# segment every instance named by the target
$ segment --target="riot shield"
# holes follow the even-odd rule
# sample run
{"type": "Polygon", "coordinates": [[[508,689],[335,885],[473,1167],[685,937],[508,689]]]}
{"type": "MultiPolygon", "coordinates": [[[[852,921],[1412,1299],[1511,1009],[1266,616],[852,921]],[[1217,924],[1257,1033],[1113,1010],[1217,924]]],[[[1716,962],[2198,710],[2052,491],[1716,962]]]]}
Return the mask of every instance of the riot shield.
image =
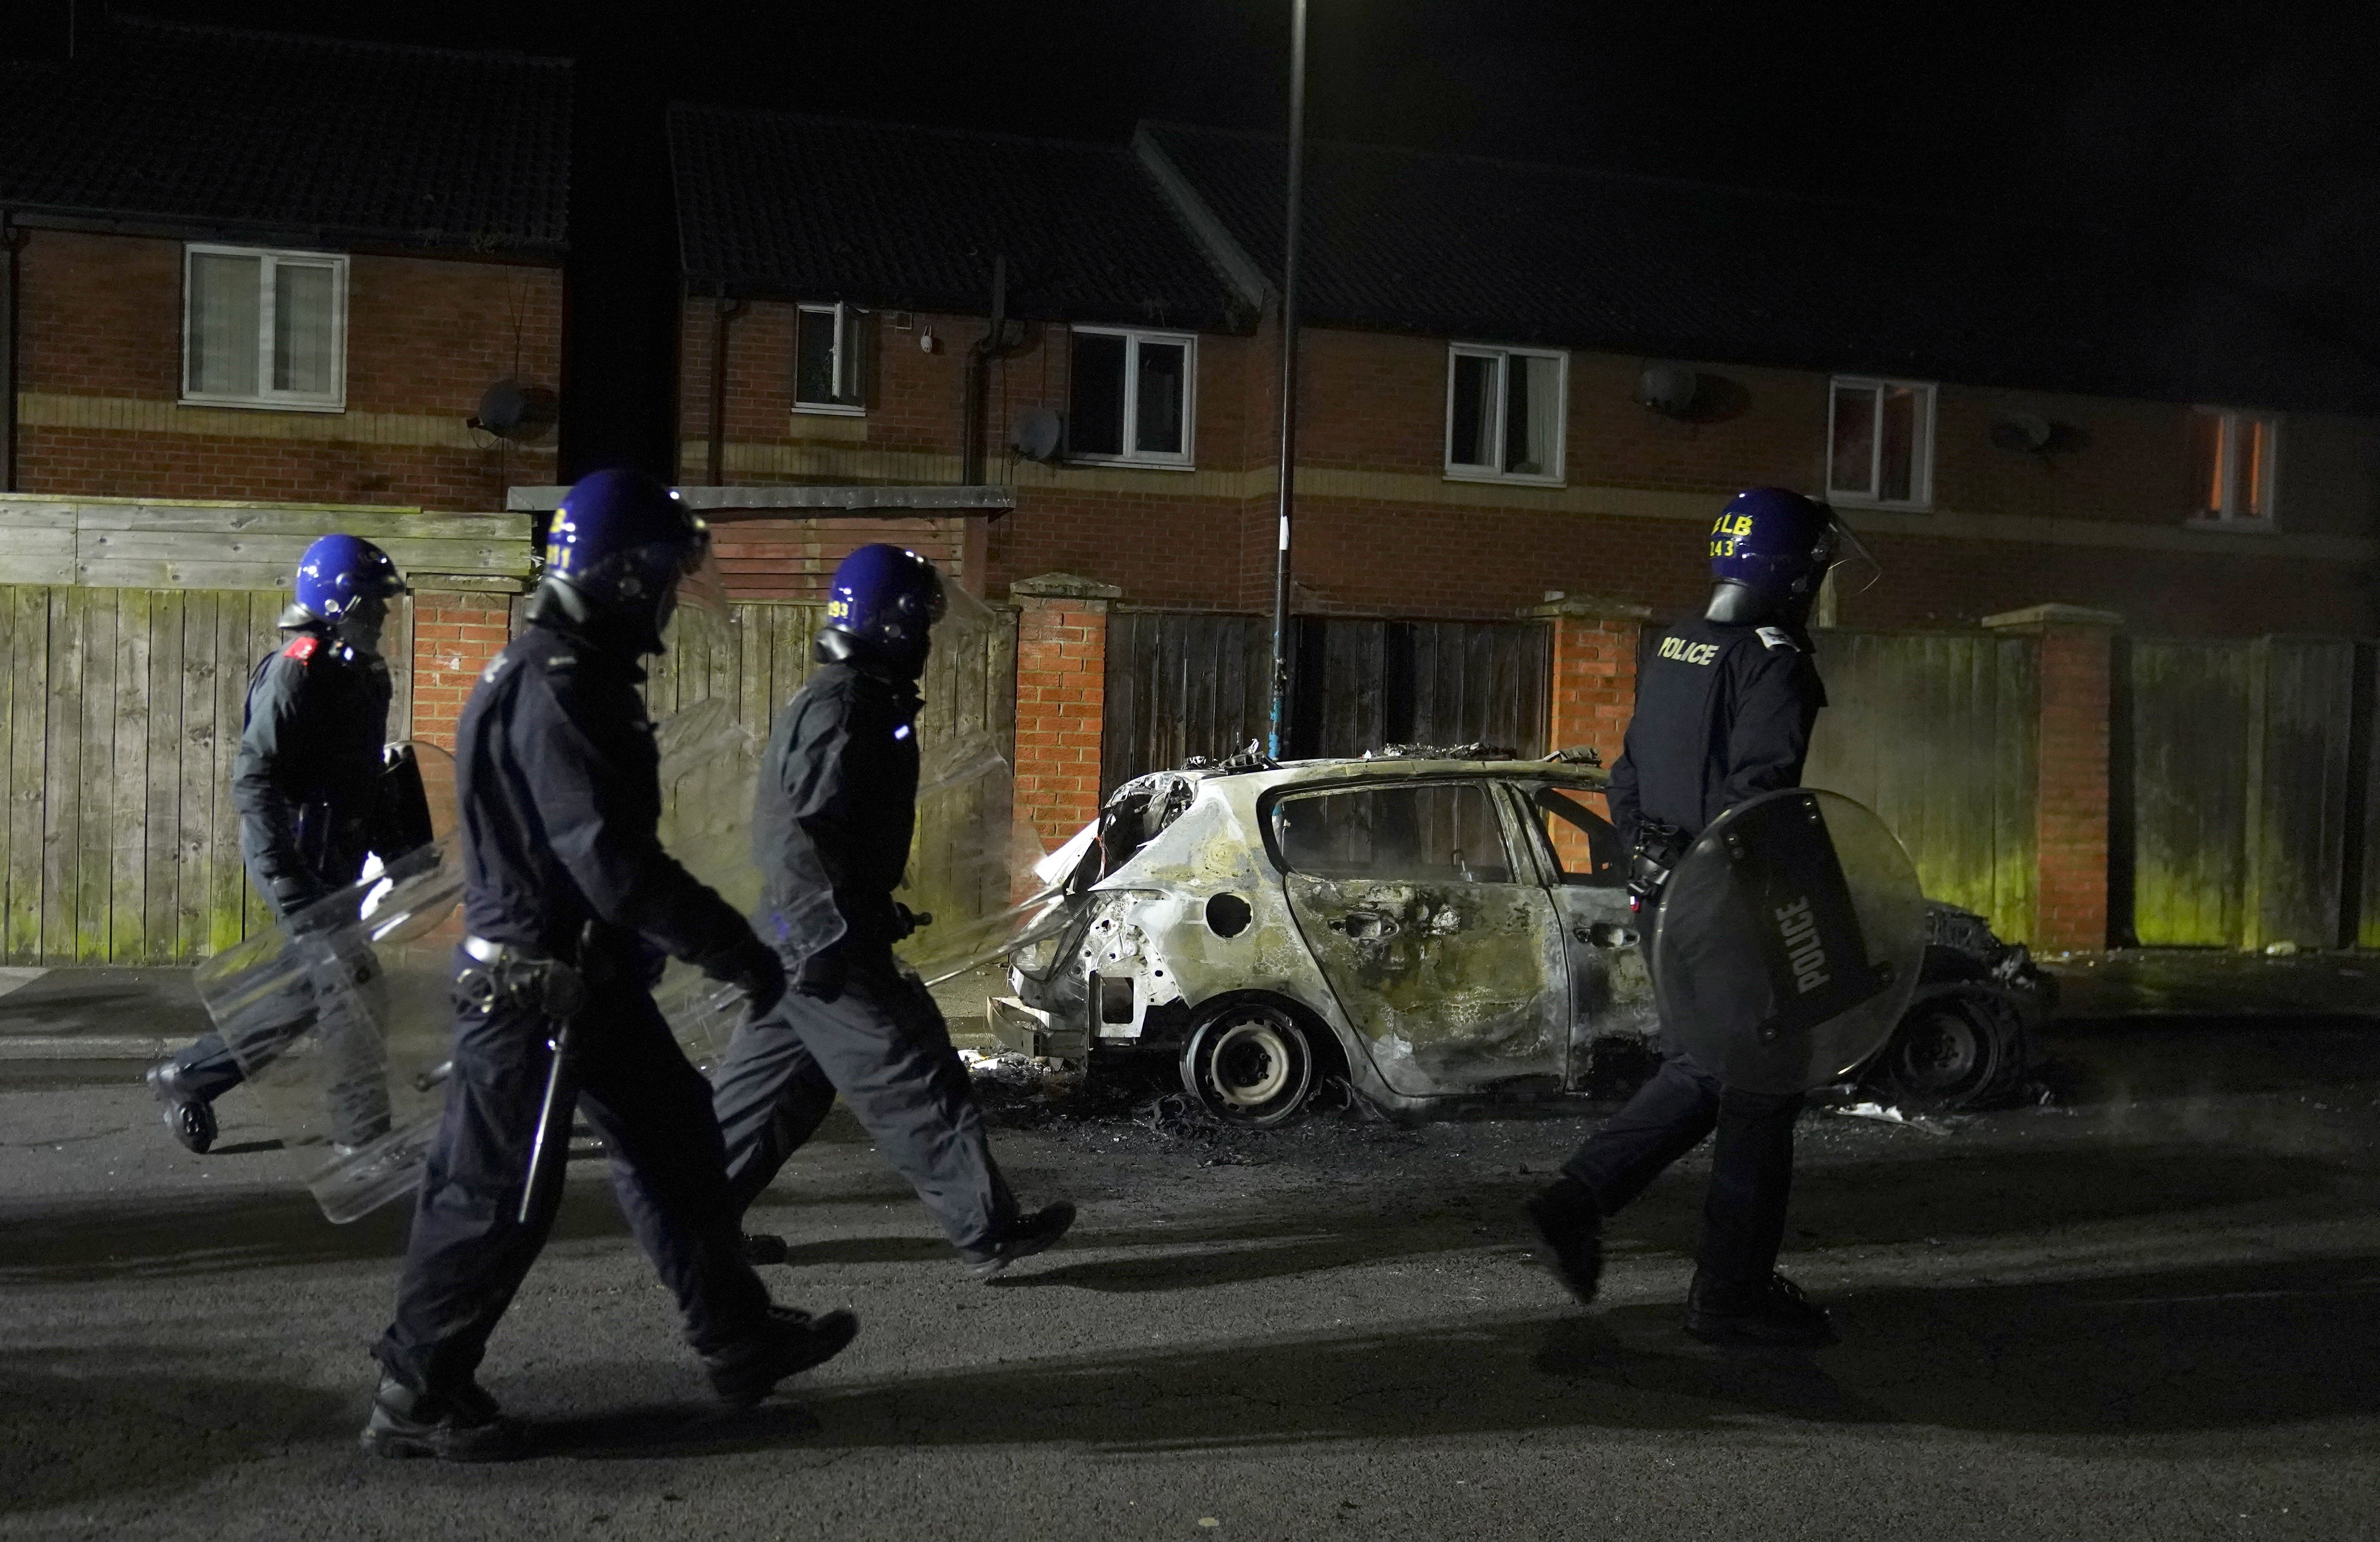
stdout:
{"type": "Polygon", "coordinates": [[[443,1103],[440,1069],[451,1029],[449,954],[459,935],[461,873],[455,833],[452,760],[436,746],[407,746],[421,781],[432,839],[382,866],[375,857],[359,881],[215,954],[197,970],[198,993],[240,1067],[265,1117],[309,1163],[305,1181],[330,1220],[346,1221],[411,1190],[443,1103]]]}
{"type": "Polygon", "coordinates": [[[1866,807],[1830,791],[1788,788],[1730,808],[1693,844],[1668,880],[1655,924],[1651,964],[1662,1034],[1727,1085],[1773,1095],[1809,1090],[1842,1077],[1880,1048],[1905,1010],[1918,981],[1927,929],[1923,896],[1912,862],[1889,830],[1866,807]]]}

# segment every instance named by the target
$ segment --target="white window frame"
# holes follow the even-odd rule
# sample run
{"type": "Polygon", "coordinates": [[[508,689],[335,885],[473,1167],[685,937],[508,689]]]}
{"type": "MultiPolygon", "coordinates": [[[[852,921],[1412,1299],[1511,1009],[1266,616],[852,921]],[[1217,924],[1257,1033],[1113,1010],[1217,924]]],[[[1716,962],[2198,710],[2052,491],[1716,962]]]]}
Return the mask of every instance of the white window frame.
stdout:
{"type": "Polygon", "coordinates": [[[348,285],[348,258],[343,253],[185,242],[182,273],[179,401],[184,405],[341,414],[346,406],[348,285]],[[258,335],[260,391],[254,395],[197,392],[190,388],[189,339],[193,289],[191,275],[195,258],[204,255],[259,258],[260,297],[258,335]],[[334,389],[326,395],[279,391],[271,388],[278,287],[273,279],[278,263],[285,261],[333,268],[333,341],[334,389]]]}
{"type": "Polygon", "coordinates": [[[1936,455],[1938,382],[1901,378],[1837,374],[1829,378],[1826,431],[1826,465],[1825,495],[1831,501],[1855,506],[1929,512],[1933,506],[1933,480],[1936,455]],[[1834,475],[1835,407],[1838,392],[1844,387],[1867,389],[1876,394],[1876,431],[1872,436],[1868,484],[1872,489],[1881,486],[1881,456],[1885,439],[1881,431],[1881,392],[1888,388],[1904,388],[1923,393],[1923,404],[1917,426],[1921,443],[1915,447],[1910,498],[1893,501],[1871,495],[1836,491],[1834,475]]]}
{"type": "Polygon", "coordinates": [[[1122,466],[1183,470],[1195,468],[1196,417],[1198,369],[1196,334],[1133,328],[1079,325],[1070,328],[1068,398],[1071,411],[1073,340],[1076,336],[1112,336],[1126,340],[1123,426],[1123,451],[1120,454],[1078,452],[1068,445],[1067,460],[1083,464],[1122,466]],[[1182,416],[1182,453],[1143,452],[1136,447],[1141,344],[1181,345],[1184,349],[1184,377],[1182,416]]]}
{"type": "MultiPolygon", "coordinates": [[[[2236,460],[2242,424],[2260,421],[2267,430],[2267,449],[2260,471],[2256,501],[2265,512],[2260,515],[2242,514],[2229,508],[2194,508],[2186,523],[2197,528],[2241,531],[2269,531],[2276,528],[2277,468],[2281,455],[2283,416],[2274,412],[2212,407],[2193,407],[2192,418],[2214,418],[2218,424],[2220,463],[2228,467],[2236,460]]],[[[2227,501],[2231,492],[2232,478],[2224,477],[2227,501]]]]}
{"type": "Polygon", "coordinates": [[[1445,480],[1547,486],[1565,486],[1566,462],[1568,352],[1559,349],[1514,347],[1457,342],[1449,344],[1446,381],[1444,432],[1442,441],[1445,480]],[[1529,474],[1503,471],[1500,467],[1461,464],[1452,459],[1457,359],[1468,357],[1496,361],[1495,408],[1493,421],[1483,428],[1483,440],[1497,447],[1500,461],[1504,439],[1504,417],[1509,406],[1510,360],[1516,358],[1548,358],[1556,361],[1557,398],[1549,474],[1529,474]]]}
{"type": "Polygon", "coordinates": [[[868,331],[859,322],[864,310],[843,302],[803,302],[796,305],[792,412],[800,414],[858,417],[867,415],[868,361],[862,353],[868,331]],[[801,400],[800,330],[805,316],[831,316],[833,329],[830,351],[830,369],[835,382],[842,382],[848,379],[854,402],[813,402],[801,400]]]}

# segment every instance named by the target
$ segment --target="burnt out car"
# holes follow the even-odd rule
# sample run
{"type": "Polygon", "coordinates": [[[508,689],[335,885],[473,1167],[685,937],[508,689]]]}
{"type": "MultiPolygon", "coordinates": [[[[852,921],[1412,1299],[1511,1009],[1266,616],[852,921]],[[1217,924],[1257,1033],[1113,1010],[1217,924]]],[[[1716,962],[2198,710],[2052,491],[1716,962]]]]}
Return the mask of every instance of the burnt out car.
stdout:
{"type": "MultiPolygon", "coordinates": [[[[1604,771],[1590,761],[1392,758],[1272,763],[1252,756],[1246,764],[1155,772],[1126,783],[1041,871],[1066,883],[1070,923],[1013,956],[1009,994],[989,1003],[992,1031],[1012,1049],[1107,1065],[1155,1058],[1176,1066],[1186,1091],[1224,1120],[1262,1126],[1291,1120],[1336,1078],[1382,1110],[1411,1114],[1467,1099],[1531,1099],[1613,1089],[1632,1067],[1646,1066],[1656,1018],[1638,924],[1628,905],[1618,838],[1604,812],[1604,771]]],[[[1936,905],[1923,987],[1892,1039],[1864,1074],[1898,1100],[1938,1108],[1973,1105],[2004,1092],[2024,1071],[2029,1036],[2046,1013],[2048,982],[1976,915],[1936,905]]]]}

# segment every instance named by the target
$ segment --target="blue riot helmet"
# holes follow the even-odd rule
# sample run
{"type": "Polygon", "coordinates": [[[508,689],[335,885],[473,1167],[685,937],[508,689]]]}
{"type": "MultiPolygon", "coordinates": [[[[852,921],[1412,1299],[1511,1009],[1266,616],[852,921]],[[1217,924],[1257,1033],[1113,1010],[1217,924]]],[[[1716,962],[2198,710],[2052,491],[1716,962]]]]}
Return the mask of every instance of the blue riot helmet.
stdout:
{"type": "Polygon", "coordinates": [[[941,577],[929,561],[910,551],[881,542],[858,547],[839,565],[830,585],[825,628],[819,640],[820,655],[875,665],[909,681],[922,674],[930,646],[930,627],[943,615],[946,604],[941,577]]]}
{"type": "Polygon", "coordinates": [[[542,601],[602,640],[623,644],[640,653],[660,651],[661,634],[675,604],[681,581],[705,565],[710,540],[707,525],[685,506],[678,493],[642,473],[625,468],[594,472],[576,482],[553,514],[548,533],[542,601]]]}
{"type": "Polygon", "coordinates": [[[1714,580],[1742,585],[1771,603],[1789,608],[1814,596],[1832,562],[1840,528],[1829,505],[1782,488],[1756,488],[1739,492],[1726,504],[1712,527],[1709,552],[1714,580]]]}
{"type": "Polygon", "coordinates": [[[389,600],[407,590],[395,562],[375,544],[346,533],[334,533],[316,539],[301,556],[295,576],[294,602],[278,620],[284,629],[320,625],[334,629],[352,645],[374,651],[389,600]]]}

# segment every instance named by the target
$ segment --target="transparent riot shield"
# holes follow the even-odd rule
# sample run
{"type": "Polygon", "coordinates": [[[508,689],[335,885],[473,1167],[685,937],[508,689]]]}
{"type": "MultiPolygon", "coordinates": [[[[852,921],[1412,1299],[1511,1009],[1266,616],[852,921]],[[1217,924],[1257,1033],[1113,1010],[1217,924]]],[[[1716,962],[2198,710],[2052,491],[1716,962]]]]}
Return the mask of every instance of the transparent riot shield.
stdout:
{"type": "Polygon", "coordinates": [[[267,1119],[309,1163],[305,1181],[330,1220],[346,1221],[411,1190],[443,1102],[443,1067],[451,1026],[449,954],[459,936],[460,867],[454,832],[453,760],[437,747],[416,743],[409,748],[423,786],[432,840],[382,867],[375,860],[362,880],[210,958],[197,972],[198,991],[267,1119]]]}
{"type": "Polygon", "coordinates": [[[1841,1078],[1880,1048],[1905,1010],[1918,981],[1926,934],[1925,906],[1912,864],[1898,841],[1871,810],[1833,792],[1792,788],[1765,795],[1730,810],[1703,832],[1670,873],[1655,922],[1652,977],[1663,1036],[1730,1086],[1776,1095],[1808,1090],[1841,1078]]]}

